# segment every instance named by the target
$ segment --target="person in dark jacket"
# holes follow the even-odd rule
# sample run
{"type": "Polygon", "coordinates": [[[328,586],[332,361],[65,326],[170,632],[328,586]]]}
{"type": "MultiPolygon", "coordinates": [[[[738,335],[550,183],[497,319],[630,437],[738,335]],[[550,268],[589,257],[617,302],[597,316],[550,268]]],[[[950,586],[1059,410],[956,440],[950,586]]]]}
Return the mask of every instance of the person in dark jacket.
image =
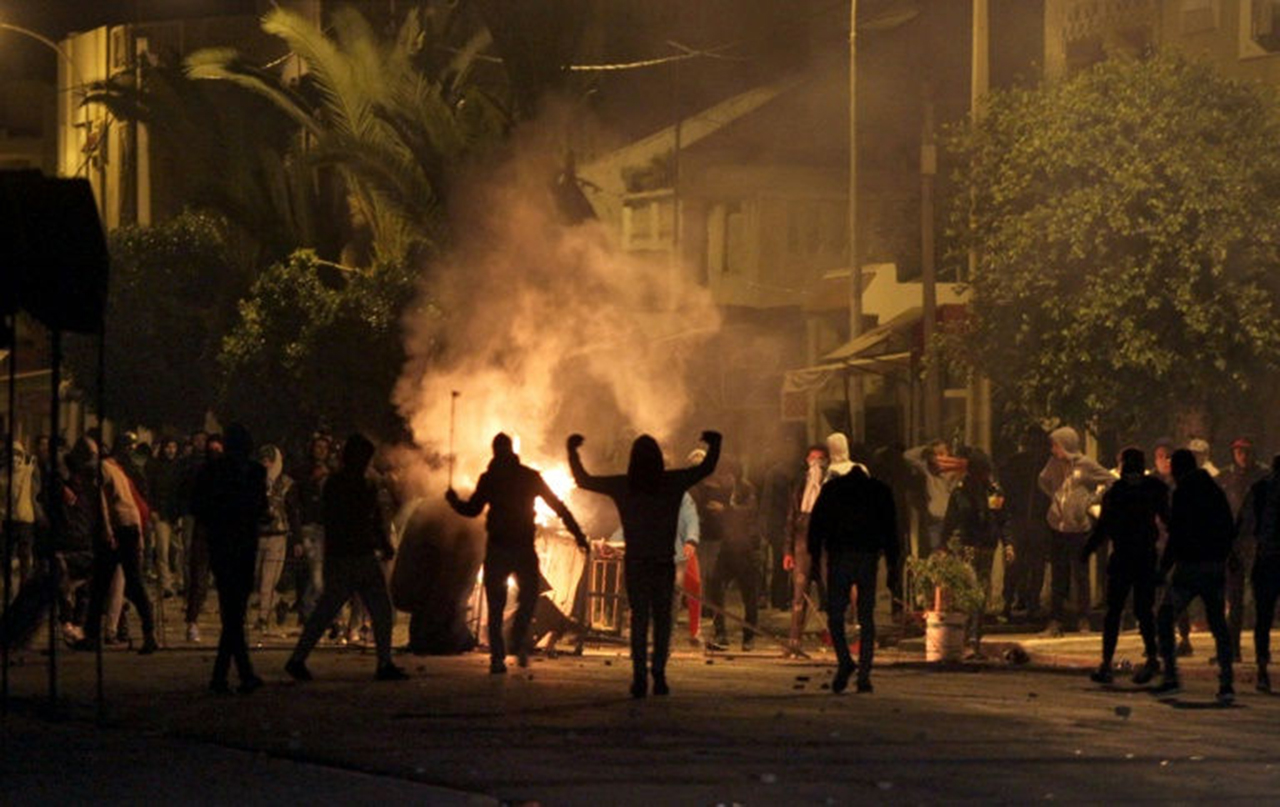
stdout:
{"type": "Polygon", "coordinates": [[[1220,682],[1218,698],[1223,703],[1233,701],[1231,641],[1224,614],[1225,568],[1232,546],[1235,529],[1227,497],[1205,470],[1197,468],[1194,453],[1180,448],[1172,457],[1172,470],[1177,486],[1173,493],[1168,541],[1160,562],[1161,579],[1174,569],[1158,617],[1159,643],[1164,665],[1164,678],[1156,692],[1171,694],[1180,690],[1176,661],[1174,623],[1196,596],[1202,600],[1216,646],[1220,682]]]}
{"type": "Polygon", "coordinates": [[[1253,539],[1256,553],[1251,575],[1256,613],[1254,632],[1255,654],[1257,666],[1256,686],[1260,692],[1272,692],[1268,669],[1270,659],[1270,634],[1274,619],[1277,601],[1280,597],[1280,454],[1274,458],[1270,474],[1253,484],[1242,508],[1240,533],[1253,539]]]}
{"type": "Polygon", "coordinates": [[[724,612],[725,592],[730,583],[736,583],[744,606],[746,623],[743,627],[742,650],[748,653],[753,647],[754,631],[750,626],[758,622],[759,550],[759,535],[755,528],[757,499],[754,488],[742,475],[740,464],[735,460],[729,459],[722,463],[721,486],[730,491],[728,506],[721,516],[723,523],[722,545],[715,569],[711,570],[706,591],[707,598],[718,610],[714,616],[714,641],[706,646],[714,650],[727,650],[728,642],[724,612]]]}
{"type": "Polygon", "coordinates": [[[1051,504],[1049,497],[1038,487],[1038,474],[1050,458],[1050,445],[1048,437],[1042,428],[1033,424],[1025,430],[1016,453],[1004,461],[998,475],[1006,495],[1007,528],[1013,550],[1013,561],[1006,569],[1003,591],[1005,619],[1011,619],[1014,610],[1025,611],[1028,620],[1034,622],[1041,618],[1041,595],[1044,584],[1049,544],[1049,528],[1044,516],[1051,504]]]}
{"type": "MultiPolygon", "coordinates": [[[[353,596],[358,595],[371,615],[377,656],[376,681],[403,680],[408,675],[391,661],[392,611],[386,580],[379,562],[378,553],[385,560],[393,559],[395,553],[383,520],[376,487],[366,474],[376,449],[369,439],[358,433],[350,436],[343,445],[341,468],[329,477],[324,487],[322,502],[322,515],[324,527],[324,588],[285,667],[285,671],[297,681],[311,680],[312,676],[305,664],[307,656],[342,608],[353,596]]],[[[265,469],[262,483],[265,491],[265,469]]]]}
{"type": "Polygon", "coordinates": [[[719,432],[704,431],[701,437],[708,447],[699,465],[678,470],[665,470],[661,449],[653,436],[641,435],[633,442],[626,475],[594,476],[585,471],[578,452],[585,439],[577,433],[567,439],[568,460],[575,482],[581,489],[609,496],[617,508],[625,538],[625,582],[631,613],[630,625],[633,680],[630,692],[633,698],[646,697],[648,684],[647,660],[649,623],[653,621],[653,694],[669,695],[665,671],[670,644],[675,567],[672,551],[677,535],[680,506],[685,492],[713,473],[719,460],[722,438],[719,432]]]}
{"type": "Polygon", "coordinates": [[[146,467],[155,536],[156,565],[163,598],[172,597],[176,587],[174,583],[174,571],[183,569],[181,536],[176,531],[184,508],[181,486],[182,465],[178,457],[178,443],[176,439],[168,438],[162,441],[160,454],[148,462],[146,467]]]}
{"type": "Polygon", "coordinates": [[[528,666],[527,633],[540,593],[540,570],[534,543],[536,533],[535,502],[539,497],[558,515],[581,549],[586,550],[589,545],[574,516],[544,481],[539,472],[522,464],[508,435],[499,432],[492,440],[493,458],[470,499],[463,501],[451,487],[445,497],[453,509],[463,516],[476,517],[488,507],[486,523],[487,542],[484,566],[484,583],[488,613],[488,631],[491,674],[506,673],[506,650],[503,635],[503,620],[507,599],[507,579],[514,574],[518,592],[518,604],[512,627],[512,637],[519,666],[528,666]]]}
{"type": "Polygon", "coordinates": [[[267,510],[265,468],[252,459],[252,439],[243,425],[233,424],[225,432],[224,452],[201,467],[193,485],[191,509],[207,542],[209,562],[218,596],[221,625],[221,633],[209,688],[212,692],[222,694],[230,692],[227,679],[230,665],[234,660],[240,679],[240,693],[247,694],[261,687],[263,682],[255,673],[249,658],[244,626],[250,594],[253,586],[259,522],[267,510]]]}
{"type": "Polygon", "coordinates": [[[920,471],[902,457],[906,447],[899,442],[877,450],[869,469],[871,476],[889,485],[894,498],[896,518],[900,548],[897,567],[888,569],[887,585],[892,597],[891,612],[895,617],[901,614],[905,604],[903,563],[910,552],[911,509],[921,512],[927,507],[924,480],[920,471]]]}
{"type": "Polygon", "coordinates": [[[838,659],[838,668],[831,686],[833,693],[843,693],[853,672],[858,671],[857,692],[872,692],[870,677],[874,654],[875,630],[876,577],[882,552],[889,568],[895,567],[899,550],[894,500],[888,485],[869,477],[859,465],[823,486],[811,514],[807,540],[811,565],[809,575],[818,575],[824,551],[827,556],[827,605],[828,627],[838,659]],[[845,631],[845,614],[850,604],[850,591],[855,585],[857,589],[856,613],[860,629],[859,639],[860,657],[856,666],[850,654],[845,631]]]}
{"type": "MultiPolygon", "coordinates": [[[[992,478],[992,465],[985,453],[976,449],[968,449],[965,454],[967,461],[966,474],[950,496],[941,534],[946,542],[957,536],[961,545],[973,550],[973,565],[983,593],[983,605],[971,615],[968,631],[974,657],[980,656],[983,621],[990,593],[995,553],[1004,541],[1004,493],[992,478]]],[[[1006,543],[1006,559],[1012,560],[1011,547],[1006,543]]]]}
{"type": "Polygon", "coordinates": [[[1112,663],[1117,643],[1123,609],[1131,590],[1133,595],[1133,611],[1144,643],[1146,662],[1133,676],[1134,684],[1147,684],[1159,669],[1154,612],[1157,552],[1160,524],[1167,526],[1170,520],[1168,487],[1156,477],[1145,473],[1145,458],[1141,449],[1130,447],[1121,453],[1121,479],[1112,485],[1103,496],[1099,520],[1081,555],[1086,558],[1107,541],[1111,542],[1112,552],[1108,565],[1107,588],[1107,609],[1104,621],[1101,665],[1090,677],[1096,682],[1107,684],[1113,682],[1112,663]]]}
{"type": "MultiPolygon", "coordinates": [[[[1244,628],[1246,582],[1254,565],[1255,545],[1253,533],[1239,530],[1228,562],[1226,584],[1227,618],[1237,659],[1241,657],[1241,636],[1244,628]]],[[[1232,442],[1232,463],[1216,477],[1217,484],[1223,488],[1238,524],[1242,521],[1243,505],[1253,486],[1267,475],[1268,469],[1256,460],[1253,442],[1243,437],[1232,442]]]]}

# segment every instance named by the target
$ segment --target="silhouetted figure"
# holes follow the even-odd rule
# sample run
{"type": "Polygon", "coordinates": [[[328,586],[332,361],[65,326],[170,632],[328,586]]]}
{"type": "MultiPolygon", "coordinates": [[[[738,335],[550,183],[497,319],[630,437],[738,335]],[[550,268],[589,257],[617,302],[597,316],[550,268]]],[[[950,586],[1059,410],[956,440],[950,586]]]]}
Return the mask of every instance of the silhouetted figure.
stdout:
{"type": "Polygon", "coordinates": [[[34,548],[38,563],[31,577],[24,581],[16,597],[5,610],[0,627],[0,642],[11,648],[25,646],[31,639],[49,605],[70,593],[71,588],[89,581],[93,573],[94,561],[93,546],[102,541],[105,528],[101,495],[97,483],[97,447],[92,440],[82,437],[65,457],[69,476],[65,482],[52,472],[45,477],[46,510],[54,528],[44,532],[34,548]]]}
{"type": "MultiPolygon", "coordinates": [[[[85,639],[77,644],[77,649],[94,649],[100,641],[104,608],[117,568],[123,573],[124,595],[135,607],[142,623],[144,641],[139,654],[150,654],[158,649],[152,610],[143,579],[142,564],[143,557],[142,528],[149,515],[135,485],[115,457],[102,459],[102,496],[107,514],[107,529],[98,535],[101,539],[95,547],[93,577],[88,615],[85,626],[85,639]]],[[[115,631],[115,623],[107,629],[115,631]]]]}
{"type": "Polygon", "coordinates": [[[758,530],[769,549],[768,572],[768,600],[771,606],[778,609],[785,609],[790,606],[792,585],[790,572],[784,566],[788,533],[788,519],[794,475],[794,460],[787,458],[772,463],[766,471],[762,485],[758,515],[758,530]]]}
{"type": "Polygon", "coordinates": [[[1169,488],[1156,477],[1145,474],[1145,457],[1140,449],[1130,447],[1123,451],[1121,457],[1121,477],[1103,496],[1099,520],[1081,555],[1086,558],[1106,542],[1111,541],[1112,553],[1108,564],[1107,609],[1104,621],[1101,665],[1090,677],[1097,683],[1112,683],[1112,665],[1125,603],[1131,591],[1133,596],[1133,612],[1143,639],[1146,661],[1133,677],[1134,684],[1147,684],[1159,669],[1154,613],[1157,553],[1160,524],[1169,525],[1169,488]]]}
{"type": "Polygon", "coordinates": [[[187,641],[198,644],[201,640],[198,623],[207,596],[210,571],[210,553],[207,531],[193,510],[196,482],[205,466],[223,454],[224,444],[222,434],[206,435],[199,431],[193,438],[193,452],[186,459],[184,471],[184,496],[186,512],[184,516],[184,542],[187,554],[186,631],[187,641]]]}
{"type": "Polygon", "coordinates": [[[1235,531],[1227,498],[1206,470],[1197,468],[1194,453],[1181,448],[1172,455],[1172,471],[1178,487],[1173,491],[1168,542],[1160,562],[1161,576],[1174,569],[1158,617],[1159,643],[1164,665],[1164,679],[1156,691],[1171,694],[1181,689],[1176,664],[1174,623],[1196,596],[1202,600],[1216,646],[1220,683],[1218,699],[1227,703],[1233,699],[1231,641],[1224,614],[1225,568],[1235,531]]]}
{"type": "MultiPolygon", "coordinates": [[[[962,545],[973,550],[973,565],[983,596],[982,604],[969,618],[968,632],[974,658],[981,656],[981,642],[984,616],[991,592],[991,583],[995,553],[1004,541],[1004,493],[992,478],[992,465],[985,453],[977,449],[969,449],[965,456],[967,463],[966,473],[958,486],[953,490],[943,522],[942,537],[948,542],[956,536],[962,545]]],[[[1007,555],[1010,547],[1006,544],[1007,555]]]]}
{"type": "Polygon", "coordinates": [[[877,450],[869,467],[870,475],[889,486],[894,497],[896,522],[899,544],[897,565],[888,569],[887,583],[891,596],[891,613],[896,616],[903,611],[905,600],[904,589],[904,565],[906,557],[910,554],[910,515],[913,507],[921,510],[927,507],[923,476],[917,468],[906,461],[903,455],[905,448],[900,442],[877,450]]]}
{"type": "Polygon", "coordinates": [[[754,487],[740,475],[740,465],[729,459],[721,470],[721,486],[730,492],[728,504],[721,516],[723,526],[722,545],[715,569],[711,570],[706,590],[707,598],[718,610],[713,616],[714,640],[712,648],[727,649],[728,641],[724,612],[725,592],[729,584],[736,584],[744,606],[746,623],[743,627],[742,649],[749,652],[753,647],[754,632],[750,626],[758,622],[758,591],[760,576],[758,561],[759,534],[755,529],[755,510],[757,505],[754,487]]]}
{"type": "Polygon", "coordinates": [[[1051,585],[1051,621],[1046,631],[1048,635],[1060,635],[1066,620],[1066,603],[1074,582],[1077,629],[1082,633],[1089,632],[1090,588],[1088,565],[1080,558],[1091,528],[1089,509],[1095,502],[1096,487],[1115,481],[1110,472],[1080,452],[1080,441],[1077,432],[1069,427],[1062,427],[1051,433],[1051,456],[1042,469],[1038,479],[1039,487],[1050,499],[1049,509],[1045,515],[1050,531],[1051,585]]]}
{"type": "Polygon", "coordinates": [[[506,652],[502,629],[507,597],[507,579],[514,576],[518,589],[518,603],[511,633],[519,665],[526,668],[528,661],[528,630],[540,593],[539,563],[535,548],[535,500],[541,498],[560,517],[580,548],[587,551],[589,545],[575,518],[535,470],[521,464],[508,434],[499,433],[492,440],[493,458],[470,499],[462,501],[451,487],[446,494],[447,502],[461,515],[473,518],[489,508],[486,520],[487,543],[484,565],[484,584],[488,613],[488,632],[491,674],[506,673],[506,652]]]}
{"type": "Polygon", "coordinates": [[[853,671],[858,671],[857,691],[872,692],[870,677],[874,655],[876,584],[880,555],[884,555],[889,568],[896,566],[899,549],[894,502],[889,486],[869,477],[861,465],[855,465],[849,472],[826,483],[819,494],[810,519],[807,543],[811,559],[810,576],[817,576],[824,550],[827,556],[827,608],[828,626],[838,661],[838,668],[831,686],[833,694],[843,692],[853,671]],[[857,586],[856,614],[860,629],[859,638],[860,657],[856,665],[850,655],[845,630],[845,614],[850,604],[850,590],[857,586]]]}
{"type": "Polygon", "coordinates": [[[581,489],[609,496],[616,505],[625,535],[625,580],[630,609],[631,650],[633,671],[632,698],[643,698],[647,693],[647,653],[649,622],[653,622],[653,649],[652,674],[654,695],[669,694],[665,673],[671,637],[675,568],[672,552],[677,536],[679,513],[684,492],[712,473],[719,459],[722,437],[716,431],[704,431],[701,436],[708,448],[699,465],[679,470],[666,471],[657,441],[649,435],[641,435],[633,442],[626,476],[592,476],[583,467],[578,451],[585,439],[579,434],[570,435],[567,442],[568,458],[575,482],[581,489]]]}
{"type": "Polygon", "coordinates": [[[793,488],[788,524],[788,535],[784,567],[792,574],[792,601],[789,640],[789,654],[798,656],[803,653],[802,636],[808,610],[808,591],[811,583],[817,582],[819,598],[825,598],[823,585],[825,574],[814,571],[808,548],[808,534],[811,515],[826,477],[828,454],[826,446],[815,444],[809,448],[805,461],[805,471],[793,488]]]}
{"type": "MultiPolygon", "coordinates": [[[[1227,568],[1226,585],[1227,618],[1237,659],[1241,658],[1241,635],[1243,631],[1245,611],[1245,586],[1255,562],[1256,544],[1252,530],[1238,530],[1227,568]]],[[[1232,442],[1232,463],[1216,477],[1217,484],[1223,488],[1238,524],[1243,520],[1243,505],[1254,485],[1268,475],[1268,469],[1256,460],[1253,442],[1243,437],[1232,442]]]]}
{"type": "Polygon", "coordinates": [[[365,474],[376,450],[369,439],[358,433],[350,436],[343,445],[341,468],[328,478],[322,495],[322,514],[324,527],[323,590],[285,667],[286,672],[297,680],[310,680],[312,676],[305,664],[307,656],[346,603],[357,594],[371,614],[378,665],[374,676],[378,680],[403,680],[408,676],[392,662],[391,638],[392,618],[390,598],[378,555],[389,561],[395,554],[384,523],[376,486],[365,474]]]}
{"type": "Polygon", "coordinates": [[[1014,554],[1013,562],[1005,569],[1004,598],[1004,616],[1011,619],[1014,609],[1026,611],[1027,620],[1036,621],[1041,618],[1041,593],[1044,585],[1049,541],[1049,527],[1045,517],[1051,502],[1037,484],[1038,475],[1051,456],[1048,436],[1039,426],[1031,425],[1024,432],[1017,452],[1008,458],[1000,469],[999,478],[1006,494],[1007,527],[1014,554]]]}
{"type": "Polygon", "coordinates": [[[1269,475],[1252,486],[1244,504],[1241,515],[1241,534],[1249,534],[1255,543],[1256,553],[1251,576],[1256,612],[1254,635],[1258,691],[1271,692],[1268,668],[1270,661],[1270,633],[1274,620],[1277,601],[1280,597],[1280,455],[1276,455],[1269,475]]]}
{"type": "MultiPolygon", "coordinates": [[[[1174,441],[1168,437],[1161,437],[1156,440],[1153,447],[1153,466],[1151,472],[1169,487],[1171,495],[1177,484],[1172,471],[1172,457],[1176,449],[1174,441]]],[[[1189,656],[1193,655],[1193,647],[1190,641],[1191,625],[1189,613],[1184,613],[1177,622],[1177,629],[1180,639],[1176,652],[1179,657],[1189,656]]]]}
{"type": "Polygon", "coordinates": [[[234,660],[240,680],[240,692],[247,694],[259,688],[263,682],[254,672],[248,654],[244,624],[253,583],[258,541],[258,525],[267,510],[266,469],[252,458],[252,440],[245,426],[233,423],[226,431],[223,453],[211,458],[199,471],[193,486],[191,509],[204,536],[219,602],[221,633],[209,688],[216,693],[227,693],[229,665],[234,660]]]}

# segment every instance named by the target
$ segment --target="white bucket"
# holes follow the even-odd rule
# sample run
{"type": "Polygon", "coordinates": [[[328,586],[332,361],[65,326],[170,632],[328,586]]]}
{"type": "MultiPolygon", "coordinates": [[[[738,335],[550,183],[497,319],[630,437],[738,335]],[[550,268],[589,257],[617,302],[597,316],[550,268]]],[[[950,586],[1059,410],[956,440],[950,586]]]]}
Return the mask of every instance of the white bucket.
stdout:
{"type": "Polygon", "coordinates": [[[925,646],[926,662],[959,662],[963,655],[966,623],[967,619],[963,612],[949,612],[943,613],[931,611],[926,613],[926,625],[925,646]]]}

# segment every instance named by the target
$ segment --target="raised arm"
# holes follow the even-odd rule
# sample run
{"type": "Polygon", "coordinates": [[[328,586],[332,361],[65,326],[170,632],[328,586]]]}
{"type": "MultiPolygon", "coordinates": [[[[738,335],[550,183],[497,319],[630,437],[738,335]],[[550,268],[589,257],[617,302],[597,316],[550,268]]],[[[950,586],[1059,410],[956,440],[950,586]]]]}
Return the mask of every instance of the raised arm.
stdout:
{"type": "Polygon", "coordinates": [[[481,514],[489,501],[489,478],[487,472],[482,475],[472,496],[467,500],[462,500],[451,487],[446,493],[446,500],[457,513],[466,517],[475,517],[481,514]]]}
{"type": "Polygon", "coordinates": [[[701,462],[696,466],[680,470],[675,473],[681,487],[686,490],[712,474],[716,468],[721,451],[722,435],[718,432],[711,430],[702,432],[701,439],[708,447],[706,454],[701,462]]]}
{"type": "Polygon", "coordinates": [[[586,471],[579,456],[579,449],[585,440],[582,435],[574,433],[568,438],[566,444],[570,469],[576,485],[581,489],[599,493],[607,493],[608,491],[603,477],[593,476],[586,471]]]}

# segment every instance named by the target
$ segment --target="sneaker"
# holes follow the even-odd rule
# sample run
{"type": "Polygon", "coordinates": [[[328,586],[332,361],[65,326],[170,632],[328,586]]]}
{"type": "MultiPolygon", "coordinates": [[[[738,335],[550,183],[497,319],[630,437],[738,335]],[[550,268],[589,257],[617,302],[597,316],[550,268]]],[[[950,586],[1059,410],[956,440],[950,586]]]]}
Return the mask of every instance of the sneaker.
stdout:
{"type": "Polygon", "coordinates": [[[201,637],[198,625],[196,623],[192,622],[187,624],[186,635],[186,640],[191,643],[201,643],[201,637]]]}
{"type": "Polygon", "coordinates": [[[1064,634],[1060,623],[1056,620],[1051,620],[1041,634],[1042,637],[1049,638],[1059,638],[1064,634]]]}
{"type": "Polygon", "coordinates": [[[262,678],[252,674],[249,678],[242,680],[237,690],[241,695],[247,695],[261,688],[265,683],[262,678]]]}
{"type": "Polygon", "coordinates": [[[399,681],[406,680],[410,677],[402,668],[392,663],[388,663],[379,666],[376,671],[375,676],[375,680],[380,681],[399,681]]]}
{"type": "Polygon", "coordinates": [[[717,638],[710,640],[705,643],[705,649],[716,652],[721,652],[729,650],[727,640],[717,637],[717,638]]]}
{"type": "Polygon", "coordinates": [[[1175,677],[1166,677],[1161,684],[1153,689],[1154,693],[1160,695],[1175,695],[1182,691],[1179,679],[1175,677]]]}
{"type": "Polygon", "coordinates": [[[869,679],[860,678],[856,684],[856,692],[862,694],[873,693],[873,687],[869,679]]]}
{"type": "Polygon", "coordinates": [[[147,635],[144,639],[142,646],[138,651],[138,655],[150,655],[156,652],[159,648],[156,640],[153,635],[147,635]]]}
{"type": "Polygon", "coordinates": [[[291,660],[286,663],[284,668],[285,672],[296,681],[310,681],[314,678],[303,661],[291,660]]]}
{"type": "Polygon", "coordinates": [[[1104,663],[1096,670],[1090,673],[1090,680],[1099,684],[1109,684],[1113,683],[1114,679],[1110,665],[1104,663]]]}
{"type": "Polygon", "coordinates": [[[853,663],[847,665],[843,664],[839,665],[831,685],[831,691],[835,694],[842,693],[847,687],[850,678],[857,668],[853,663]]]}
{"type": "Polygon", "coordinates": [[[1220,685],[1216,698],[1218,703],[1224,705],[1229,705],[1234,702],[1235,695],[1233,686],[1229,683],[1225,683],[1220,685]]]}
{"type": "Polygon", "coordinates": [[[1189,637],[1183,637],[1179,642],[1176,649],[1176,657],[1188,657],[1193,655],[1194,651],[1191,643],[1189,637]]]}
{"type": "Polygon", "coordinates": [[[507,667],[504,660],[491,660],[489,671],[491,675],[501,675],[507,673],[507,667]]]}
{"type": "Polygon", "coordinates": [[[1265,667],[1259,667],[1257,673],[1255,687],[1258,692],[1270,694],[1272,690],[1268,672],[1265,667]]]}
{"type": "Polygon", "coordinates": [[[1134,674],[1132,678],[1132,682],[1137,685],[1145,685],[1151,682],[1160,668],[1159,662],[1154,659],[1148,659],[1134,674]]]}

